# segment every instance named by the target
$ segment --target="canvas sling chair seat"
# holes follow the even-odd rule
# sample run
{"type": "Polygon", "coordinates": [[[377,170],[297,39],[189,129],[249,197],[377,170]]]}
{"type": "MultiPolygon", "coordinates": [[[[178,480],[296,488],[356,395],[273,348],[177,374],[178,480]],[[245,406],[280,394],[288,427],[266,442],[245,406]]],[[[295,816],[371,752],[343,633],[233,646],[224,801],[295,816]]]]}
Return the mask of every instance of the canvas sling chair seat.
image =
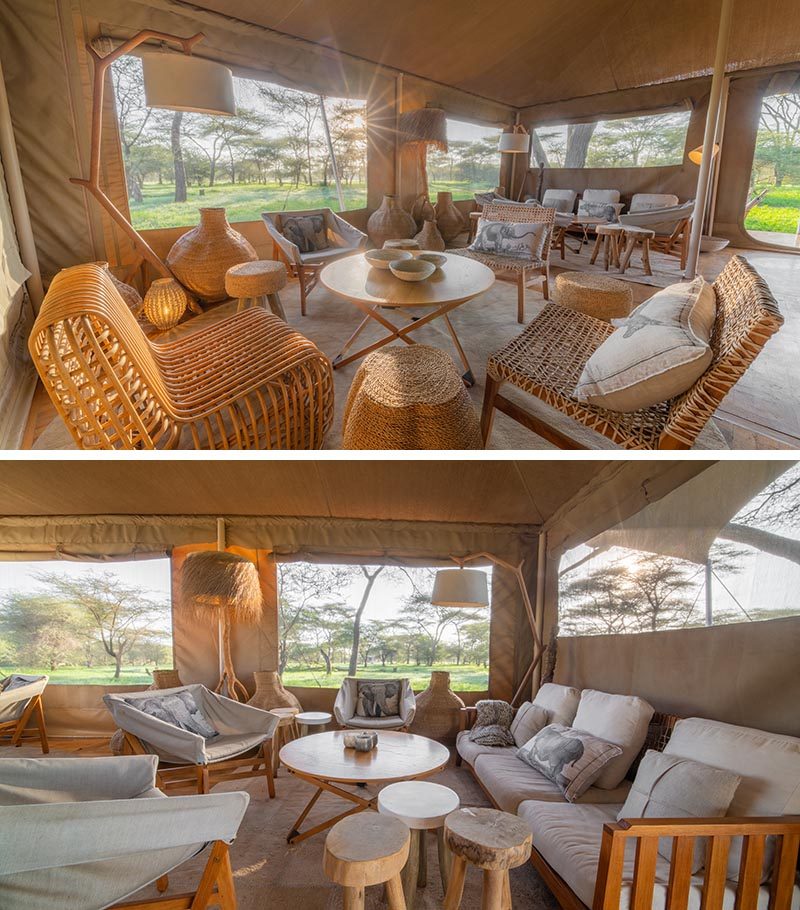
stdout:
{"type": "Polygon", "coordinates": [[[615,330],[613,325],[553,303],[546,306],[521,334],[489,357],[482,415],[482,429],[485,445],[490,438],[495,407],[561,448],[587,448],[526,410],[518,397],[514,401],[498,393],[505,383],[544,401],[549,406],[627,449],[689,449],[728,392],[784,322],[775,300],[763,279],[742,257],[733,256],[713,284],[718,308],[711,338],[712,360],[706,372],[685,393],[655,406],[632,412],[617,412],[587,404],[572,396],[588,358],[615,330]]]}
{"type": "MultiPolygon", "coordinates": [[[[235,837],[250,799],[246,791],[167,798],[156,786],[156,756],[127,756],[109,758],[3,759],[0,763],[0,905],[5,910],[97,910],[113,906],[153,882],[159,882],[159,891],[167,888],[166,874],[212,844],[211,853],[198,890],[205,886],[213,903],[226,896],[225,908],[236,905],[227,849],[235,837]]],[[[151,901],[155,908],[172,898],[151,901]]],[[[207,907],[206,901],[199,901],[191,907],[207,907]]]]}
{"type": "Polygon", "coordinates": [[[347,676],[343,681],[334,703],[334,714],[338,723],[343,726],[356,729],[391,730],[407,729],[413,721],[416,710],[416,700],[408,678],[386,680],[382,679],[366,679],[347,676]],[[369,716],[359,713],[359,684],[380,686],[389,682],[399,684],[398,711],[397,715],[369,716]]]}
{"type": "Polygon", "coordinates": [[[200,792],[206,792],[215,782],[266,775],[270,796],[274,795],[271,740],[280,718],[269,712],[219,695],[198,684],[174,688],[122,694],[118,693],[104,695],[104,701],[132,751],[155,754],[162,764],[159,768],[160,786],[196,786],[200,792]],[[206,737],[149,714],[136,704],[166,698],[182,692],[189,693],[215,735],[206,737]],[[209,773],[219,771],[219,776],[209,773]]]}
{"type": "Polygon", "coordinates": [[[301,315],[306,316],[307,297],[316,285],[322,267],[334,260],[357,252],[365,247],[368,238],[365,234],[336,214],[329,208],[304,211],[262,212],[262,219],[274,245],[276,256],[284,261],[291,275],[298,279],[301,299],[301,315]],[[322,217],[327,248],[302,252],[298,244],[286,236],[284,225],[287,220],[294,218],[307,218],[315,216],[322,217]]]}
{"type": "Polygon", "coordinates": [[[41,702],[41,698],[49,679],[47,675],[12,674],[0,680],[0,742],[10,736],[12,745],[19,746],[25,741],[38,737],[43,753],[49,752],[44,717],[41,702]],[[29,727],[31,721],[35,721],[36,729],[29,727]]]}

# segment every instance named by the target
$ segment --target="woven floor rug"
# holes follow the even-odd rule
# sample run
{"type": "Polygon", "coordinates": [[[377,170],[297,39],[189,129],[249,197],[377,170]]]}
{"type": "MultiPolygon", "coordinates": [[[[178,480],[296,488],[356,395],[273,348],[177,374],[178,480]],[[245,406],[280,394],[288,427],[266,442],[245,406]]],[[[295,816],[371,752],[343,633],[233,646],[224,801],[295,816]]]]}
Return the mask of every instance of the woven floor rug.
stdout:
{"type": "Polygon", "coordinates": [[[578,239],[572,237],[567,239],[564,261],[560,256],[560,252],[555,250],[551,251],[550,266],[575,271],[592,272],[606,275],[624,281],[658,288],[662,288],[684,280],[679,258],[651,251],[650,256],[652,275],[648,276],[644,273],[641,257],[641,248],[637,246],[632,255],[630,263],[624,274],[619,274],[615,266],[606,271],[603,265],[602,250],[595,264],[589,263],[594,245],[594,237],[588,244],[584,243],[576,254],[578,239]]]}

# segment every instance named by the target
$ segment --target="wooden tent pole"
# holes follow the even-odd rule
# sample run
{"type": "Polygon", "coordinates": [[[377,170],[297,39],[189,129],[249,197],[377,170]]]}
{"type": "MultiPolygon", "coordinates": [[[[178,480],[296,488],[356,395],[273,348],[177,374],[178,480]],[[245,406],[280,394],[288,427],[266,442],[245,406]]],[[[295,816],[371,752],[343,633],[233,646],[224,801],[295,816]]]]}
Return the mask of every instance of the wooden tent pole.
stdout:
{"type": "Polygon", "coordinates": [[[698,177],[694,212],[692,221],[685,276],[689,281],[696,276],[705,214],[707,210],[711,168],[717,124],[720,114],[722,92],[725,80],[725,71],[728,43],[732,22],[734,0],[722,0],[713,73],[707,111],[701,160],[698,177]]]}
{"type": "MultiPolygon", "coordinates": [[[[217,690],[224,694],[224,684],[226,673],[226,642],[225,627],[227,623],[227,617],[225,611],[221,609],[218,612],[218,646],[219,668],[219,679],[217,690]]],[[[226,528],[224,518],[218,518],[216,523],[217,527],[217,539],[216,544],[218,552],[224,552],[226,548],[226,528]]]]}

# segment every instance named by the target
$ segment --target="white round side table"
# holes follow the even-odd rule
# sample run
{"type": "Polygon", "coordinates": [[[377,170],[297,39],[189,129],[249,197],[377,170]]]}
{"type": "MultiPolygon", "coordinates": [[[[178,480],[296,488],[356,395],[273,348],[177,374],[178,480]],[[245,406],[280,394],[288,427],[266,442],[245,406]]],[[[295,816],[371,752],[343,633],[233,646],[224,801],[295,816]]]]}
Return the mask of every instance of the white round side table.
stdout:
{"type": "Polygon", "coordinates": [[[448,787],[425,781],[403,781],[384,787],[378,794],[378,813],[392,816],[402,821],[411,829],[411,841],[408,861],[403,871],[402,877],[407,909],[412,910],[416,889],[427,885],[427,866],[426,831],[436,831],[440,872],[444,893],[447,893],[451,861],[451,856],[444,839],[444,825],[446,817],[461,806],[458,794],[448,787]]]}
{"type": "Polygon", "coordinates": [[[295,715],[294,721],[299,725],[301,736],[307,735],[309,727],[324,727],[331,722],[333,718],[331,713],[325,712],[315,712],[301,712],[295,715]]]}

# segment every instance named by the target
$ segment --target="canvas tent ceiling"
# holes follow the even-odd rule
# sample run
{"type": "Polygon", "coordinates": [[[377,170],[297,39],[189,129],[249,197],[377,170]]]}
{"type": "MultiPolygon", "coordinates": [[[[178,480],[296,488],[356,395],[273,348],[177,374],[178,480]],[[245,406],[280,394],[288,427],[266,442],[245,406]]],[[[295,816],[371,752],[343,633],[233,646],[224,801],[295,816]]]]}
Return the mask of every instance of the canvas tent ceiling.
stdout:
{"type": "MultiPolygon", "coordinates": [[[[288,5],[282,0],[194,0],[191,7],[210,10],[431,80],[516,107],[621,90],[710,73],[720,8],[720,0],[624,0],[596,0],[568,5],[558,0],[510,0],[501,6],[472,0],[408,0],[388,17],[370,0],[300,0],[288,5]]],[[[800,6],[795,0],[736,0],[733,30],[728,52],[729,69],[746,69],[796,61],[800,6]]],[[[172,7],[189,7],[190,3],[169,0],[172,7]]]]}

